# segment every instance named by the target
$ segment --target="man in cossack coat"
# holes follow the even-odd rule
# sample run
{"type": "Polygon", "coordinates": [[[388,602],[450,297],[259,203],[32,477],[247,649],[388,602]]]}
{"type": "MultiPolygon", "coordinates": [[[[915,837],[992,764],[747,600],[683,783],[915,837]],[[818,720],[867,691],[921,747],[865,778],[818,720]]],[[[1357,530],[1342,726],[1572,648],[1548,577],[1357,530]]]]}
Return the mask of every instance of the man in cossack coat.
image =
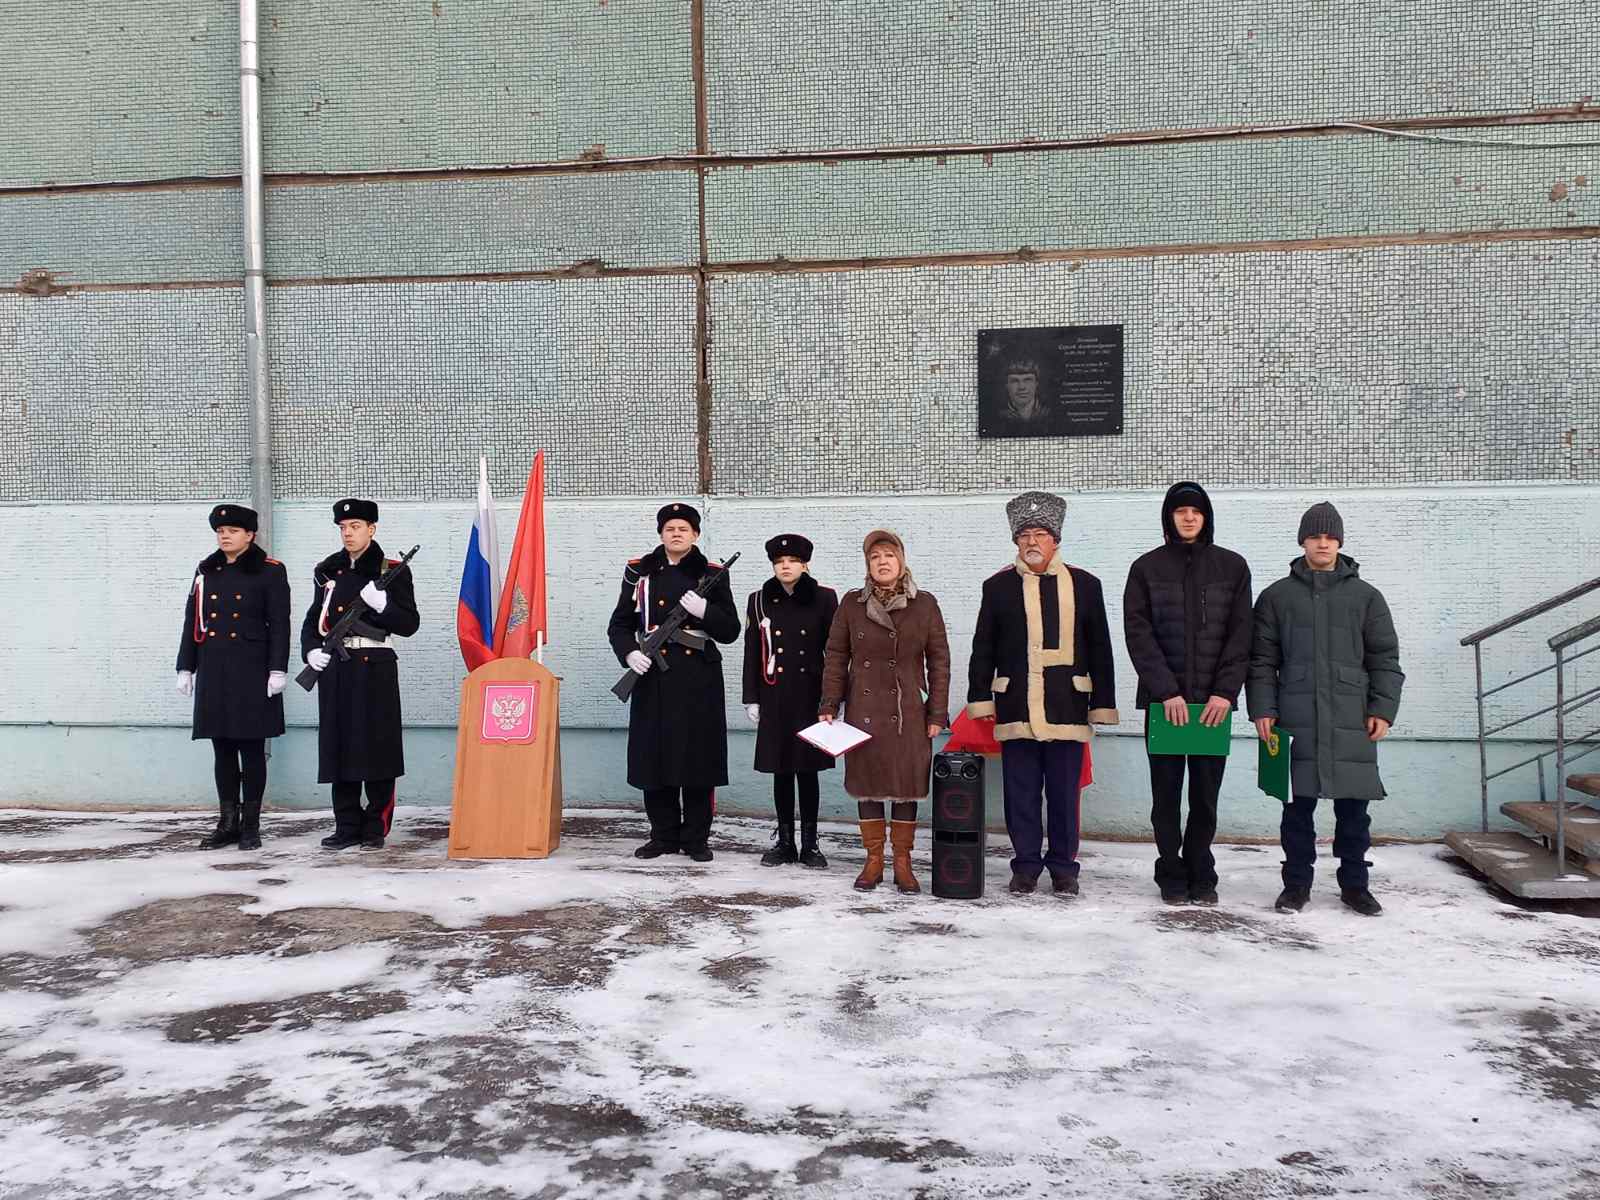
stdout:
{"type": "Polygon", "coordinates": [[[380,511],[375,501],[351,498],[338,501],[332,510],[344,547],[316,565],[312,600],[301,627],[302,658],[319,673],[319,782],[331,784],[335,831],[320,844],[334,851],[357,845],[380,850],[391,827],[397,778],[404,774],[398,661],[391,638],[413,636],[420,624],[410,570],[397,572],[381,590],[376,583],[391,561],[374,539],[380,511]],[[343,640],[348,659],[321,649],[326,635],[357,597],[370,607],[343,640]],[[365,786],[366,809],[360,799],[365,786]]]}
{"type": "Polygon", "coordinates": [[[1094,724],[1116,724],[1114,666],[1102,588],[1096,576],[1063,562],[1058,549],[1066,504],[1062,497],[1038,491],[1024,493],[1007,504],[1006,512],[1018,553],[1015,562],[985,581],[969,667],[969,715],[995,718],[995,738],[1001,744],[1006,826],[1013,843],[1011,893],[1031,893],[1042,870],[1049,868],[1055,894],[1069,896],[1078,894],[1079,782],[1084,748],[1094,724]],[[1048,818],[1049,850],[1044,854],[1041,792],[1048,818]]]}
{"type": "Polygon", "coordinates": [[[700,513],[687,503],[671,503],[657,512],[657,528],[662,542],[648,554],[626,564],[616,607],[608,624],[608,637],[619,662],[640,675],[630,700],[627,777],[630,785],[643,791],[651,838],[634,852],[643,860],[680,852],[698,863],[714,857],[707,844],[712,823],[714,788],[727,784],[727,749],[721,650],[716,643],[730,644],[739,637],[740,623],[727,576],[723,575],[704,598],[694,591],[711,565],[697,546],[701,525],[700,513]],[[663,671],[639,649],[640,641],[681,603],[690,617],[664,649],[669,669],[663,671]]]}

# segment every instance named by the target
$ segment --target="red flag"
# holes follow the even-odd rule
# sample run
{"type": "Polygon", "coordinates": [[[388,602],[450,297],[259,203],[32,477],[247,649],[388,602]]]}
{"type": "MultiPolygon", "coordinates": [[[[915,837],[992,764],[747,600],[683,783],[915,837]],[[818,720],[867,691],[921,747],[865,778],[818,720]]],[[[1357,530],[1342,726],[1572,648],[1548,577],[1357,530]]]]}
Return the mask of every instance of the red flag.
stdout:
{"type": "Polygon", "coordinates": [[[495,622],[494,651],[497,657],[532,657],[536,647],[536,635],[542,633],[548,641],[543,507],[544,491],[543,451],[536,454],[527,485],[516,531],[510,563],[495,622]]]}

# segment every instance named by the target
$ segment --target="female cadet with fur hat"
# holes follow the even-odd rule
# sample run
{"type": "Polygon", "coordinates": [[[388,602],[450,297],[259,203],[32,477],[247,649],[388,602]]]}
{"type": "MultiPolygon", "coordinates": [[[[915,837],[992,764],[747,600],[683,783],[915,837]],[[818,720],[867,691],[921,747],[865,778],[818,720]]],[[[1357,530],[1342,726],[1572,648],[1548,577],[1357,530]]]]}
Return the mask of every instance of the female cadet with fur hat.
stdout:
{"type": "Polygon", "coordinates": [[[933,737],[947,725],[951,660],[944,619],[935,597],[917,587],[907,566],[903,541],[893,532],[877,528],[863,540],[868,575],[864,587],[847,592],[832,623],[825,657],[820,720],[834,720],[843,701],[846,720],[872,737],[845,757],[845,788],[856,800],[867,861],[854,886],[869,891],[881,882],[884,867],[885,807],[890,806],[894,882],[903,893],[921,890],[911,869],[917,802],[928,794],[933,737]]]}
{"type": "Polygon", "coordinates": [[[266,779],[265,739],[285,733],[282,692],[286,683],[290,632],[290,589],[285,567],[255,544],[259,514],[243,505],[221,504],[212,509],[209,519],[219,548],[198,564],[189,591],[177,661],[176,687],[181,694],[193,697],[193,739],[211,739],[214,752],[214,776],[219,802],[219,824],[199,843],[202,850],[234,844],[247,851],[260,847],[259,820],[266,779]]]}
{"type": "Polygon", "coordinates": [[[814,544],[808,539],[792,532],[768,539],[765,548],[775,574],[747,599],[742,699],[757,730],[754,769],[772,775],[777,828],[775,845],[761,857],[763,866],[799,862],[812,869],[828,865],[818,846],[819,772],[833,768],[833,757],[798,738],[799,731],[815,722],[821,695],[824,652],[839,598],[833,589],[819,586],[808,572],[814,544]],[[795,800],[798,787],[801,836],[798,852],[795,843],[795,800]]]}

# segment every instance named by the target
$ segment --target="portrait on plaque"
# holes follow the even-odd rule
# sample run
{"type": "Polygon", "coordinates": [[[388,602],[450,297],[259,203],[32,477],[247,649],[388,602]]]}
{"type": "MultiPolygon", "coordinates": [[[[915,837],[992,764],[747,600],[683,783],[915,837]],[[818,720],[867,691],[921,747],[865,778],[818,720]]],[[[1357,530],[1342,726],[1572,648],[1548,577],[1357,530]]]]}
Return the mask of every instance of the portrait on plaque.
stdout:
{"type": "Polygon", "coordinates": [[[977,337],[978,435],[987,438],[1121,435],[1123,428],[1123,326],[1117,325],[979,330],[977,337]]]}

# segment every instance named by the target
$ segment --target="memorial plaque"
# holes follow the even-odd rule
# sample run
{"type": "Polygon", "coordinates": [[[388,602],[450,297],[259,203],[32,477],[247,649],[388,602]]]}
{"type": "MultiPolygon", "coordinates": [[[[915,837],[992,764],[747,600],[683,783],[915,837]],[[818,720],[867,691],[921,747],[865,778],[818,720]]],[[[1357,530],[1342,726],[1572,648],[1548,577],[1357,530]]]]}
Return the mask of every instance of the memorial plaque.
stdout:
{"type": "Polygon", "coordinates": [[[1123,428],[1123,327],[1119,325],[1080,326],[985,330],[978,331],[978,434],[983,438],[1121,435],[1123,428]]]}

